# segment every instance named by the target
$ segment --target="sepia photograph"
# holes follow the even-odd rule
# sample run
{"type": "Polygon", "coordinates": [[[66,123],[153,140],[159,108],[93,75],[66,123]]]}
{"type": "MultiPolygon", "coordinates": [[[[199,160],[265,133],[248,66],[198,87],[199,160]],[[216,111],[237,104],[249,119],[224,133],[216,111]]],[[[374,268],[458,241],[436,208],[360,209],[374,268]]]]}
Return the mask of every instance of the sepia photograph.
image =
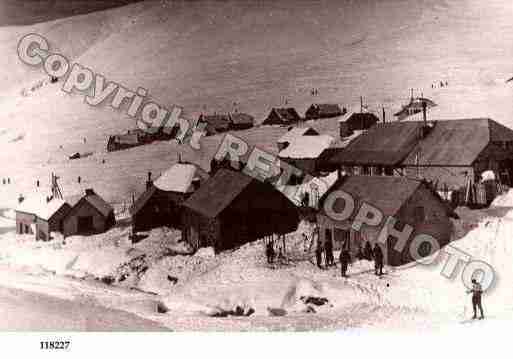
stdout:
{"type": "MultiPolygon", "coordinates": [[[[310,344],[326,350],[313,355],[374,356],[374,338],[384,346],[390,337],[409,343],[413,350],[434,345],[408,342],[421,333],[470,349],[497,340],[506,345],[513,321],[513,2],[506,0],[56,0],[0,0],[0,245],[0,331],[21,339],[26,332],[35,352],[78,351],[79,343],[101,343],[80,334],[98,333],[114,347],[123,342],[114,333],[127,333],[124,341],[157,340],[165,350],[188,332],[188,346],[198,347],[194,335],[205,335],[205,343],[221,341],[256,349],[286,333],[288,344],[296,350],[317,335],[326,335],[334,344],[310,344]],[[245,331],[256,337],[237,338],[245,331]]],[[[406,349],[385,349],[387,356],[407,355],[406,349]]]]}

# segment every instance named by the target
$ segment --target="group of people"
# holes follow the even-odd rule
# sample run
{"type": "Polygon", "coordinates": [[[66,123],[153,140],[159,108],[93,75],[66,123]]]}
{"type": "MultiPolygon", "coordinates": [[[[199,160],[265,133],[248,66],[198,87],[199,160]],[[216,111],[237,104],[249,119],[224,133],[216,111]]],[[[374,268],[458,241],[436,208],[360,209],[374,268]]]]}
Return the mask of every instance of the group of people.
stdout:
{"type": "Polygon", "coordinates": [[[278,253],[276,253],[275,247],[274,240],[268,240],[266,246],[266,253],[267,263],[270,264],[274,264],[276,259],[278,262],[286,260],[285,259],[285,258],[281,247],[278,248],[278,253]]]}

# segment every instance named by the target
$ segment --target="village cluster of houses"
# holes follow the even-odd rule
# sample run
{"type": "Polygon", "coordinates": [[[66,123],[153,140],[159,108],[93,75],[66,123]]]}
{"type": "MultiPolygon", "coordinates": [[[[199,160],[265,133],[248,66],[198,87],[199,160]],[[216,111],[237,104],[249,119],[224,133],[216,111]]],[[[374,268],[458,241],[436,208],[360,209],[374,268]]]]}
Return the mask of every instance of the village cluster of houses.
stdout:
{"type": "MultiPolygon", "coordinates": [[[[308,120],[314,120],[331,118],[344,115],[347,111],[344,107],[342,110],[338,104],[312,104],[305,113],[302,118],[294,108],[272,108],[269,114],[261,125],[293,125],[308,120]]],[[[178,126],[172,127],[165,126],[152,128],[145,130],[138,129],[128,130],[126,134],[110,135],[107,144],[107,150],[111,152],[148,144],[157,141],[166,141],[175,138],[179,130],[178,126]]],[[[249,114],[236,111],[231,113],[221,114],[216,113],[212,114],[201,114],[196,123],[197,128],[202,128],[206,136],[209,136],[230,131],[245,130],[255,126],[255,118],[249,114]]]]}
{"type": "MultiPolygon", "coordinates": [[[[267,124],[296,125],[291,127],[276,143],[279,159],[303,171],[303,175],[290,178],[289,182],[280,188],[270,182],[254,178],[242,171],[244,164],[235,169],[230,162],[212,160],[210,172],[205,171],[194,163],[179,161],[154,180],[149,172],[145,191],[135,200],[130,209],[133,233],[141,232],[164,226],[181,230],[183,239],[194,249],[210,246],[217,251],[233,248],[258,239],[285,235],[296,230],[301,219],[308,218],[316,223],[318,246],[329,242],[334,249],[346,246],[353,255],[362,249],[367,242],[374,245],[380,228],[368,226],[356,232],[352,227],[352,217],[344,221],[336,221],[325,213],[323,206],[330,193],[341,190],[352,195],[357,207],[364,202],[377,208],[386,216],[393,216],[401,228],[405,223],[415,228],[411,238],[420,233],[431,235],[442,247],[451,241],[452,229],[451,217],[455,217],[454,208],[460,204],[487,206],[502,188],[513,185],[513,130],[487,118],[473,118],[443,121],[427,121],[424,105],[423,120],[384,122],[370,112],[347,113],[339,119],[340,137],[336,139],[297,122],[297,112],[287,109],[273,109],[266,120],[267,124]],[[311,176],[307,183],[305,173],[311,176]]],[[[91,189],[76,201],[51,198],[43,205],[33,205],[28,199],[20,202],[16,217],[18,233],[36,233],[37,239],[49,239],[51,231],[59,231],[65,235],[86,234],[104,231],[114,224],[112,208],[91,189]]],[[[398,265],[412,261],[407,245],[404,252],[392,251],[396,239],[390,236],[382,246],[386,264],[398,265]]],[[[326,108],[313,106],[307,112],[307,116],[320,116],[326,108]]],[[[329,106],[331,114],[339,113],[329,106]]],[[[208,116],[201,118],[211,124],[208,116]]]]}

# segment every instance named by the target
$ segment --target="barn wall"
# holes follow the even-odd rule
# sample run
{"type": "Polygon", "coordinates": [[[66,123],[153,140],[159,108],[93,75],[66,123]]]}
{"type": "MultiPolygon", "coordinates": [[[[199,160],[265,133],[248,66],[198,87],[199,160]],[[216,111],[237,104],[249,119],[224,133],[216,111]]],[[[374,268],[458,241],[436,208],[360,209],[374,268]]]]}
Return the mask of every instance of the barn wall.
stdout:
{"type": "Polygon", "coordinates": [[[168,226],[172,228],[180,228],[181,206],[187,196],[185,194],[172,192],[168,192],[157,190],[153,195],[136,214],[132,216],[134,231],[143,231],[163,226],[168,226]]]}
{"type": "Polygon", "coordinates": [[[50,223],[45,220],[38,218],[37,217],[36,226],[36,240],[39,240],[46,241],[50,240],[50,228],[49,224],[50,223]]]}
{"type": "Polygon", "coordinates": [[[182,238],[195,250],[201,247],[213,246],[218,251],[220,247],[220,223],[218,219],[211,219],[203,216],[188,209],[184,209],[182,215],[182,238]],[[197,238],[192,238],[191,231],[197,232],[197,238]]]}

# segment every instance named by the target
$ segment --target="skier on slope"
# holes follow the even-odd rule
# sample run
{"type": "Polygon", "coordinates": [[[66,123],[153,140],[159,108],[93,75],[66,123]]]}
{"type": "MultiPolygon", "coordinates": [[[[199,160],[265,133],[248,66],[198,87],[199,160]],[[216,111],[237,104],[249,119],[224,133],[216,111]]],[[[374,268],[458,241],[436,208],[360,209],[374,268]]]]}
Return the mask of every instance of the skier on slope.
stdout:
{"type": "Polygon", "coordinates": [[[379,275],[379,276],[383,275],[383,254],[381,249],[377,243],[376,243],[373,250],[373,256],[375,264],[375,275],[379,275]]]}
{"type": "Polygon", "coordinates": [[[482,293],[483,291],[480,283],[478,283],[476,279],[472,279],[472,289],[468,290],[467,293],[472,293],[472,298],[473,312],[474,314],[472,319],[476,319],[477,315],[477,308],[479,308],[480,314],[481,314],[479,318],[480,319],[484,319],[484,316],[481,301],[482,293]]]}

